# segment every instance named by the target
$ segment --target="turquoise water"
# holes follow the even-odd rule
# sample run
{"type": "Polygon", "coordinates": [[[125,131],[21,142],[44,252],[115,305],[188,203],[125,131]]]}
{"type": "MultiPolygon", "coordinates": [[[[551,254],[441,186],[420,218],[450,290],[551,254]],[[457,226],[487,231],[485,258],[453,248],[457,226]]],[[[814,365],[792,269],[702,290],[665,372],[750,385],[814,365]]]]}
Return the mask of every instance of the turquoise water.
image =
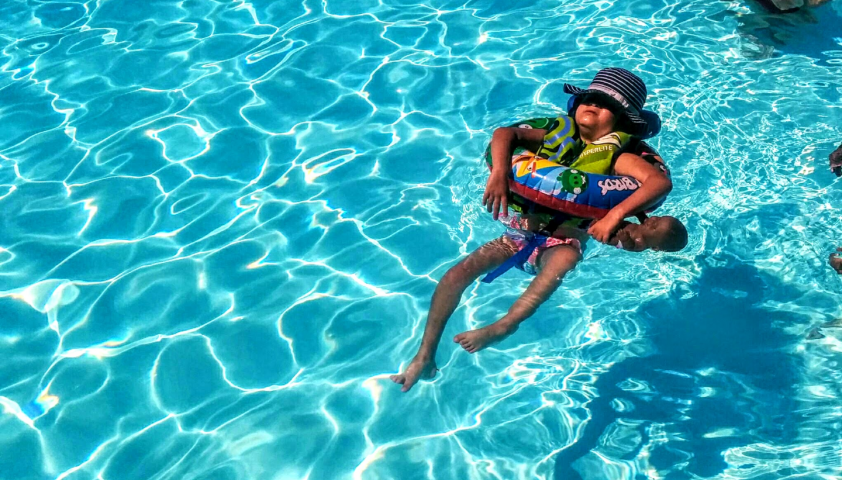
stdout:
{"type": "Polygon", "coordinates": [[[825,259],[842,241],[840,181],[827,171],[827,156],[842,140],[842,6],[839,1],[782,20],[743,2],[649,1],[506,2],[502,1],[89,1],[85,3],[7,0],[0,5],[0,208],[0,479],[581,479],[837,478],[842,470],[842,329],[826,327],[808,339],[810,330],[840,316],[842,284],[825,259]],[[675,188],[662,212],[680,217],[690,229],[690,246],[678,254],[620,252],[591,242],[584,261],[564,285],[511,339],[472,356],[448,340],[455,334],[497,320],[530,279],[514,270],[489,285],[473,285],[448,326],[438,356],[440,375],[404,394],[387,378],[409,362],[419,343],[426,309],[437,279],[460,258],[501,231],[479,205],[487,172],[479,159],[494,127],[527,116],[559,114],[566,103],[563,82],[586,86],[599,67],[631,68],[649,84],[649,105],[664,118],[663,132],[653,142],[672,169],[675,188]]]}

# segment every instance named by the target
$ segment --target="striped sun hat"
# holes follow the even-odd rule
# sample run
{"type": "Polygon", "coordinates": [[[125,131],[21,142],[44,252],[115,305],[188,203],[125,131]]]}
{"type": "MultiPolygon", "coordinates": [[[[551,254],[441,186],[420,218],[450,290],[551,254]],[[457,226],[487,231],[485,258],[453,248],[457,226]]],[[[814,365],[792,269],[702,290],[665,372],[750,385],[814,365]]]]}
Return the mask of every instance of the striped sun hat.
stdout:
{"type": "Polygon", "coordinates": [[[590,93],[598,93],[605,94],[617,101],[624,111],[630,122],[644,129],[648,128],[648,122],[641,116],[647,95],[647,89],[642,79],[626,69],[618,68],[605,68],[598,72],[588,88],[584,89],[568,84],[564,84],[564,92],[578,97],[590,93]]]}

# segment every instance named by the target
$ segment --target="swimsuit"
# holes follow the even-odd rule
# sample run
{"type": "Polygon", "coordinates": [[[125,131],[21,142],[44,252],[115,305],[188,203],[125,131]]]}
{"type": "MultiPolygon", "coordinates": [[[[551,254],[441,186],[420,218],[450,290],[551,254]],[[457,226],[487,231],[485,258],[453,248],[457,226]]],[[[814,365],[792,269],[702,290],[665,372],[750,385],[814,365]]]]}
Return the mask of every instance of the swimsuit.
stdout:
{"type": "Polygon", "coordinates": [[[542,252],[559,245],[568,245],[572,246],[578,250],[580,254],[584,254],[584,249],[581,243],[578,239],[570,237],[549,237],[533,232],[522,230],[521,216],[513,212],[508,217],[500,216],[499,219],[507,228],[503,236],[510,240],[521,250],[532,241],[536,239],[544,239],[542,244],[535,248],[525,261],[516,263],[515,267],[531,275],[536,275],[539,270],[538,259],[542,252]]]}

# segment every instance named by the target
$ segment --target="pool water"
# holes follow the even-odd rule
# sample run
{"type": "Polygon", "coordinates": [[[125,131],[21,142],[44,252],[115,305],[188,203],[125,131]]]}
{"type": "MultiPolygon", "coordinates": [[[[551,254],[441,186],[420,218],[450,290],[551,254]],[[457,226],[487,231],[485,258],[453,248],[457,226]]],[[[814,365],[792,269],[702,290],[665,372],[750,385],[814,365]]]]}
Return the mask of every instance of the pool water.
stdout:
{"type": "Polygon", "coordinates": [[[838,478],[842,471],[842,329],[824,324],[842,316],[840,278],[827,266],[827,255],[842,243],[842,184],[827,170],[827,156],[842,140],[842,6],[838,0],[785,19],[765,13],[753,3],[666,0],[534,2],[430,0],[86,1],[5,0],[0,7],[0,209],[0,479],[40,479],[714,479],[838,478]],[[648,104],[663,118],[663,132],[652,142],[672,168],[674,189],[661,212],[679,217],[690,229],[690,245],[680,253],[627,253],[591,242],[584,261],[550,300],[505,342],[471,356],[449,340],[456,334],[498,319],[530,281],[521,271],[470,287],[443,335],[437,377],[404,393],[387,377],[405,367],[418,347],[431,294],[445,270],[502,230],[479,205],[487,173],[480,158],[494,128],[524,117],[559,115],[566,104],[565,81],[585,87],[600,67],[632,69],[649,84],[648,104]]]}

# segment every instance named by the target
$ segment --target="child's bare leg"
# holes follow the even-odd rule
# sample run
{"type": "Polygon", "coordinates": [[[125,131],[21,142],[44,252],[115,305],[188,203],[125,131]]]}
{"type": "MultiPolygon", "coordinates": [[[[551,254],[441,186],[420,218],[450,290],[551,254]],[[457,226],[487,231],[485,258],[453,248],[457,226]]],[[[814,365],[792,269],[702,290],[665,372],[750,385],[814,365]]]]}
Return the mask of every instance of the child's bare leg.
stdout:
{"type": "Polygon", "coordinates": [[[511,307],[506,315],[491,325],[459,334],[453,340],[458,343],[469,353],[473,353],[482,349],[507,337],[516,331],[519,324],[532,315],[542,303],[550,297],[560,285],[565,275],[572,270],[581,258],[581,254],[577,248],[567,245],[561,245],[547,249],[538,259],[540,270],[526,290],[511,307]]]}
{"type": "Polygon", "coordinates": [[[406,392],[421,378],[431,378],[436,374],[435,354],[447,321],[458,305],[464,290],[481,275],[495,269],[516,253],[518,249],[514,243],[505,237],[501,237],[483,245],[446,272],[438,284],[433,295],[425,329],[419,350],[404,372],[390,377],[394,382],[403,385],[402,391],[406,392]]]}

